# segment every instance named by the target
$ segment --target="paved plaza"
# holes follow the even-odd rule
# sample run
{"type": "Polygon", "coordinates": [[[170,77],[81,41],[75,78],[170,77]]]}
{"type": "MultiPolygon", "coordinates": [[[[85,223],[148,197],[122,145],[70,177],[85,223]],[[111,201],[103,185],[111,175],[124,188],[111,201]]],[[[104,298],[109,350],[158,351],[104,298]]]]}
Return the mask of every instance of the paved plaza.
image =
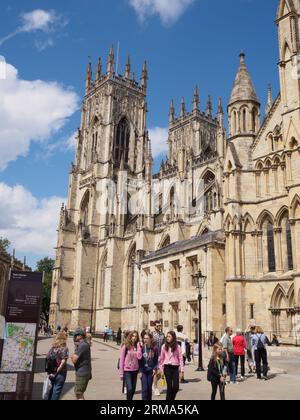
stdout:
{"type": "MultiPolygon", "coordinates": [[[[281,348],[274,356],[269,358],[271,381],[259,381],[254,377],[249,377],[246,381],[235,386],[231,385],[226,387],[226,400],[275,400],[286,399],[300,400],[300,351],[298,357],[297,352],[285,353],[281,348]]],[[[86,400],[125,400],[126,398],[121,392],[121,381],[118,376],[117,365],[119,354],[119,350],[115,344],[105,344],[100,340],[94,339],[92,348],[93,377],[86,394],[86,400]]],[[[177,400],[210,400],[210,385],[206,379],[206,372],[200,374],[195,371],[197,362],[193,365],[186,366],[186,378],[190,383],[182,385],[177,400]]],[[[52,339],[41,338],[38,347],[38,359],[36,365],[36,370],[33,399],[37,401],[41,399],[44,376],[44,362],[45,356],[52,343],[52,339]]],[[[74,400],[74,367],[69,363],[69,371],[62,398],[64,400],[74,400]]],[[[138,381],[137,393],[134,399],[141,400],[140,381],[138,381]]],[[[155,397],[156,400],[165,400],[165,393],[163,389],[161,397],[155,397]]],[[[68,343],[71,354],[74,348],[71,338],[68,343]]],[[[205,366],[208,361],[208,351],[205,349],[205,366]]]]}

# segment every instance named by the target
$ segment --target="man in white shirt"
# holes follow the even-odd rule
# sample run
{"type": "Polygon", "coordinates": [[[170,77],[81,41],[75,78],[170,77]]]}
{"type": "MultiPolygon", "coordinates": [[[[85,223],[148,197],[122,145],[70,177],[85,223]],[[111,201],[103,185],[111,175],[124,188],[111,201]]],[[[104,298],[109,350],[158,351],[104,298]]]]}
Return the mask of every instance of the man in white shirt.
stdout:
{"type": "MultiPolygon", "coordinates": [[[[186,341],[188,340],[187,336],[183,333],[183,326],[178,324],[176,334],[177,343],[181,346],[181,350],[183,355],[184,362],[184,366],[186,363],[186,341]]],[[[187,383],[189,382],[184,379],[184,374],[183,374],[181,379],[181,383],[187,383]]]]}

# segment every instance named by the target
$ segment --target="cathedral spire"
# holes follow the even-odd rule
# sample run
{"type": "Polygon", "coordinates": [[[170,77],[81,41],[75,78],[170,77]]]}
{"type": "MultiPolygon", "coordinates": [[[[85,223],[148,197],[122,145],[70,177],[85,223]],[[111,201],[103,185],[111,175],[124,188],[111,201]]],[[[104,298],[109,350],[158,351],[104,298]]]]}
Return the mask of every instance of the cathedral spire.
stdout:
{"type": "Polygon", "coordinates": [[[267,104],[265,110],[265,114],[267,115],[270,111],[272,107],[273,103],[272,92],[272,88],[270,83],[269,82],[268,89],[268,97],[267,104]]]}
{"type": "Polygon", "coordinates": [[[148,73],[147,66],[147,62],[145,61],[143,66],[142,77],[141,85],[146,91],[147,87],[148,73]]]}
{"type": "Polygon", "coordinates": [[[193,111],[196,112],[199,110],[199,97],[198,88],[196,84],[194,91],[193,107],[193,111]]]}
{"type": "Polygon", "coordinates": [[[185,99],[186,98],[182,97],[181,104],[181,108],[180,117],[183,118],[185,117],[185,99]]]}
{"type": "Polygon", "coordinates": [[[221,127],[224,127],[224,114],[222,102],[222,98],[220,97],[219,96],[218,107],[218,112],[217,116],[219,123],[221,127]]]}
{"type": "Polygon", "coordinates": [[[209,117],[213,116],[212,115],[212,106],[211,97],[209,94],[208,98],[207,103],[206,115],[209,117]]]}
{"type": "Polygon", "coordinates": [[[240,65],[236,77],[229,104],[231,105],[238,101],[251,101],[259,103],[255,89],[245,62],[245,53],[241,51],[240,56],[240,65]]]}
{"type": "Polygon", "coordinates": [[[86,81],[86,92],[91,88],[92,82],[92,66],[91,62],[89,62],[88,67],[86,81]]]}
{"type": "Polygon", "coordinates": [[[170,124],[174,123],[175,121],[175,112],[174,101],[172,97],[170,108],[169,115],[169,120],[170,124]]]}
{"type": "Polygon", "coordinates": [[[128,58],[125,71],[125,79],[130,79],[131,65],[130,56],[128,56],[128,58]]]}
{"type": "Polygon", "coordinates": [[[113,45],[110,49],[109,58],[108,56],[107,70],[107,74],[108,76],[112,76],[114,72],[114,52],[113,45]]]}
{"type": "Polygon", "coordinates": [[[101,58],[99,58],[97,68],[96,77],[96,81],[99,81],[101,77],[102,71],[102,65],[101,58]]]}

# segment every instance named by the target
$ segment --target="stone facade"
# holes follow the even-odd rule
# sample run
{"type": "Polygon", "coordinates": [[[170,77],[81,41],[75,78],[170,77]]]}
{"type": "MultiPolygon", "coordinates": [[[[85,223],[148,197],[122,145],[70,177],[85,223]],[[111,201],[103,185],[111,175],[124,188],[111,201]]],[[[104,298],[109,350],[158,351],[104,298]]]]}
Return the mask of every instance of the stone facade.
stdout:
{"type": "Polygon", "coordinates": [[[187,334],[194,339],[198,314],[198,293],[194,275],[200,270],[206,278],[203,294],[202,317],[204,331],[223,331],[226,324],[245,329],[253,317],[267,331],[276,333],[288,342],[295,343],[300,326],[300,225],[300,79],[298,75],[300,40],[300,0],[281,0],[279,4],[277,20],[280,52],[280,93],[274,102],[269,88],[265,119],[261,122],[260,103],[246,65],[244,53],[240,54],[240,64],[228,107],[228,138],[225,130],[223,106],[220,99],[217,115],[213,117],[210,97],[205,112],[200,111],[198,88],[194,92],[193,108],[189,113],[182,97],[180,114],[176,117],[173,99],[170,108],[169,153],[158,174],[152,175],[152,152],[146,124],[147,67],[145,62],[140,85],[134,80],[129,59],[123,76],[114,74],[114,52],[110,51],[106,73],[102,75],[102,65],[99,59],[95,81],[89,64],[77,147],[76,162],[71,166],[68,205],[61,210],[56,262],[53,284],[50,323],[68,324],[72,329],[78,325],[91,325],[93,330],[101,331],[107,324],[116,329],[146,328],[156,319],[162,319],[165,330],[174,329],[178,323],[184,325],[187,334]],[[142,196],[143,210],[135,213],[124,211],[136,192],[142,196]],[[122,191],[124,173],[135,189],[135,193],[122,191]],[[107,184],[115,186],[115,195],[107,195],[107,184]]]}

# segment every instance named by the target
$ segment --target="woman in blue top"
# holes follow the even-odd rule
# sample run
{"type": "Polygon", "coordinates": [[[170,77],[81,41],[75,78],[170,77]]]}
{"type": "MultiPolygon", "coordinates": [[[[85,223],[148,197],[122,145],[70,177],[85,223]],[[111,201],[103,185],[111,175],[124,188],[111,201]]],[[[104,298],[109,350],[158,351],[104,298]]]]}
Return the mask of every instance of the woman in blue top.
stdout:
{"type": "Polygon", "coordinates": [[[137,357],[140,361],[140,367],[142,386],[142,400],[147,401],[152,401],[152,392],[153,378],[156,374],[158,369],[158,351],[153,339],[152,333],[146,333],[144,337],[144,344],[139,348],[137,357]]]}

